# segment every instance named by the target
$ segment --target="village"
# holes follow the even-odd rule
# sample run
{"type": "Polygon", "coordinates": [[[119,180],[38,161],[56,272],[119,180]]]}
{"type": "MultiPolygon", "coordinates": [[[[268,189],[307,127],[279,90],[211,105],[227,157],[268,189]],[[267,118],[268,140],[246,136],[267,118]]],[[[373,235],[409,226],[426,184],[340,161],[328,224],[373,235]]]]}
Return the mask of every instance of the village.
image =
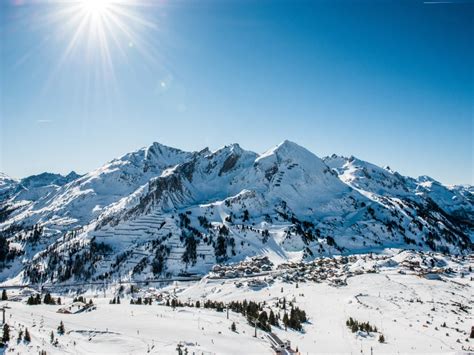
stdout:
{"type": "MultiPolygon", "coordinates": [[[[214,266],[208,277],[212,279],[223,279],[246,278],[249,285],[254,287],[263,286],[268,283],[272,283],[277,280],[289,283],[318,282],[325,282],[333,286],[342,286],[347,285],[347,279],[354,276],[369,273],[377,273],[383,270],[392,269],[401,274],[408,274],[431,279],[439,279],[456,275],[463,277],[473,271],[471,266],[462,268],[452,266],[445,261],[445,257],[437,253],[406,250],[396,254],[362,254],[346,256],[322,257],[309,262],[286,262],[275,265],[267,256],[262,256],[251,258],[236,264],[218,265],[214,266]]],[[[470,260],[472,264],[474,256],[469,255],[465,256],[450,256],[453,262],[470,260]]],[[[243,283],[239,281],[235,286],[240,287],[243,283]]]]}

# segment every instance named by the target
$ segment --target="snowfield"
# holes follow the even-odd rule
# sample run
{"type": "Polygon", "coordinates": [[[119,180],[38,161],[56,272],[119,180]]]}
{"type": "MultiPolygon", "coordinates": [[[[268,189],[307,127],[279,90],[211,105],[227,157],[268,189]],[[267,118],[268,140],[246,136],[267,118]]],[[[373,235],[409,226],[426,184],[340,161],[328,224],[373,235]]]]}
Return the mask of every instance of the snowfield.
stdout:
{"type": "MultiPolygon", "coordinates": [[[[10,300],[18,296],[16,300],[1,302],[7,309],[7,322],[11,328],[11,339],[6,352],[37,354],[41,349],[50,354],[121,354],[177,353],[178,343],[191,354],[231,354],[248,353],[273,354],[265,332],[259,329],[257,338],[253,337],[254,329],[241,314],[230,311],[228,320],[227,313],[202,308],[203,300],[227,302],[246,299],[266,303],[270,307],[283,298],[305,311],[309,320],[301,332],[272,326],[272,331],[283,340],[290,340],[293,348],[297,348],[303,354],[372,354],[405,354],[460,354],[474,351],[474,339],[469,339],[473,319],[473,286],[472,259],[454,262],[449,259],[443,260],[454,272],[450,275],[442,274],[434,278],[403,271],[395,259],[402,263],[418,258],[416,253],[400,252],[384,263],[361,257],[352,268],[371,269],[377,262],[380,267],[377,272],[355,274],[347,279],[347,285],[336,287],[327,282],[285,282],[279,277],[264,276],[249,278],[214,279],[209,276],[197,282],[175,282],[162,288],[143,286],[132,295],[155,298],[152,305],[131,305],[128,285],[123,291],[120,304],[108,304],[118,293],[118,287],[109,287],[106,292],[100,289],[85,291],[84,297],[93,299],[96,308],[84,313],[62,314],[57,312],[63,305],[25,305],[26,291],[9,291],[10,300]],[[377,333],[353,332],[345,325],[348,317],[377,326],[377,333]],[[201,307],[178,307],[174,309],[164,304],[165,297],[177,298],[183,302],[201,301],[201,307]],[[32,337],[31,343],[16,342],[18,331],[27,327],[32,337]],[[266,280],[263,287],[251,287],[252,279],[266,280]],[[56,329],[62,320],[67,333],[58,336],[56,329]],[[59,343],[54,347],[50,341],[51,330],[59,343]],[[378,342],[379,334],[384,334],[385,343],[378,342]],[[236,325],[236,332],[229,330],[233,321],[236,325]]],[[[70,304],[73,298],[61,295],[63,304],[70,304]]]]}
{"type": "Polygon", "coordinates": [[[8,321],[12,326],[26,325],[32,336],[32,343],[17,345],[14,340],[8,351],[37,354],[42,348],[49,354],[84,354],[99,353],[118,354],[175,353],[177,345],[180,341],[192,352],[221,354],[226,353],[234,353],[240,349],[250,352],[271,353],[265,341],[253,338],[253,328],[247,324],[242,316],[232,316],[232,320],[238,324],[238,332],[231,332],[230,327],[231,321],[227,320],[224,314],[210,310],[180,309],[173,310],[169,307],[153,305],[149,306],[124,304],[118,305],[108,305],[109,299],[96,298],[97,309],[90,312],[66,315],[55,312],[58,307],[45,305],[31,306],[11,302],[11,316],[8,321]],[[51,330],[55,331],[61,320],[65,323],[66,334],[58,337],[60,345],[54,346],[49,343],[51,330]]]}

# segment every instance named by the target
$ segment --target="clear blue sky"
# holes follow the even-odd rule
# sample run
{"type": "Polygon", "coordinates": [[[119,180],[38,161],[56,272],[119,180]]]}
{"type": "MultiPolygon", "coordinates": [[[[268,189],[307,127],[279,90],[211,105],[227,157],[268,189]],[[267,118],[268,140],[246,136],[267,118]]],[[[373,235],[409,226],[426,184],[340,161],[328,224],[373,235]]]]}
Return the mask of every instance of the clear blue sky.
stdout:
{"type": "Polygon", "coordinates": [[[1,150],[0,171],[16,177],[47,171],[66,173],[71,170],[85,173],[122,154],[156,141],[187,150],[196,150],[208,146],[212,149],[237,141],[246,149],[261,152],[285,139],[297,142],[320,156],[332,154],[354,155],[379,165],[387,165],[405,175],[429,175],[445,183],[473,183],[474,47],[474,2],[457,0],[449,3],[424,3],[420,1],[236,1],[159,1],[112,5],[123,9],[116,16],[123,29],[111,20],[101,43],[96,29],[105,24],[87,25],[73,43],[74,32],[80,25],[67,10],[69,3],[25,0],[1,0],[0,10],[1,82],[1,150]]]}

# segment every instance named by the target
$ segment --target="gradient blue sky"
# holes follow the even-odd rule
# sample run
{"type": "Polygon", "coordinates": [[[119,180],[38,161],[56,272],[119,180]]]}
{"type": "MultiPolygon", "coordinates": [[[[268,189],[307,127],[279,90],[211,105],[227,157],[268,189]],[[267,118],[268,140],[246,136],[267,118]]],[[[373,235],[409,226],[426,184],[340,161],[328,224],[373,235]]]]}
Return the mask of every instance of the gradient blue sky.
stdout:
{"type": "Polygon", "coordinates": [[[449,3],[424,3],[420,1],[216,1],[156,1],[129,9],[156,26],[152,28],[124,19],[137,35],[137,43],[117,34],[119,45],[110,46],[114,70],[103,73],[98,54],[85,61],[85,43],[78,43],[62,65],[58,63],[72,37],[65,29],[68,18],[48,22],[43,19],[59,10],[60,5],[28,0],[0,0],[1,86],[1,142],[0,171],[16,177],[47,171],[66,173],[73,169],[81,173],[87,172],[113,158],[156,141],[187,150],[196,150],[208,146],[213,149],[236,141],[244,148],[261,152],[285,139],[297,142],[320,156],[332,154],[354,155],[379,165],[387,165],[405,175],[429,175],[445,183],[473,183],[474,47],[474,2],[456,1],[449,3]]]}

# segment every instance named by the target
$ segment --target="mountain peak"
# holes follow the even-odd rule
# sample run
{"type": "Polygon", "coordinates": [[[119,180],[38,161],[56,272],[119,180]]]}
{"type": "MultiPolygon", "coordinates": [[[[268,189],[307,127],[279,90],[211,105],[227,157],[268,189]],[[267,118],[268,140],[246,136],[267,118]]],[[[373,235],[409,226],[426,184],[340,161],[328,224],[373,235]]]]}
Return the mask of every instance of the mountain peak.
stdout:
{"type": "Polygon", "coordinates": [[[243,152],[244,151],[240,146],[238,143],[231,143],[233,144],[226,145],[212,152],[211,154],[218,154],[223,152],[227,152],[239,154],[243,152]]]}
{"type": "MultiPolygon", "coordinates": [[[[150,145],[131,152],[114,159],[97,170],[99,172],[109,171],[110,169],[114,169],[125,164],[131,164],[135,166],[145,166],[145,171],[158,169],[160,174],[163,167],[174,165],[178,162],[181,162],[193,154],[191,153],[156,142],[155,142],[150,145]]],[[[96,171],[91,173],[96,174],[96,171]]]]}
{"type": "Polygon", "coordinates": [[[306,150],[307,149],[303,147],[292,141],[286,139],[280,143],[276,146],[276,149],[288,149],[286,150],[295,149],[302,149],[306,150]]]}
{"type": "Polygon", "coordinates": [[[26,188],[30,188],[41,187],[50,185],[54,185],[61,186],[66,184],[73,180],[81,177],[73,171],[65,176],[56,173],[44,172],[36,175],[32,175],[24,178],[20,180],[21,185],[26,188]]]}
{"type": "Polygon", "coordinates": [[[323,165],[325,164],[314,154],[305,148],[293,142],[288,140],[284,140],[284,141],[259,156],[256,161],[260,161],[268,158],[273,156],[277,158],[277,160],[285,160],[310,161],[317,160],[323,165]]]}
{"type": "Polygon", "coordinates": [[[18,181],[5,174],[1,172],[0,173],[0,196],[1,196],[7,192],[15,188],[18,183],[18,181]]]}
{"type": "Polygon", "coordinates": [[[74,180],[82,176],[83,175],[77,174],[73,169],[70,173],[65,176],[65,178],[69,180],[70,181],[74,180]]]}
{"type": "Polygon", "coordinates": [[[238,151],[242,151],[243,150],[239,144],[237,143],[233,143],[229,145],[229,148],[232,150],[238,151]]]}
{"type": "Polygon", "coordinates": [[[150,156],[165,155],[176,153],[178,154],[182,153],[186,153],[185,152],[179,149],[175,148],[162,144],[158,142],[153,142],[151,145],[145,148],[145,158],[149,158],[150,156]]]}
{"type": "Polygon", "coordinates": [[[10,180],[14,181],[16,179],[14,179],[8,175],[4,173],[0,172],[0,180],[10,180]]]}
{"type": "Polygon", "coordinates": [[[425,182],[432,183],[437,181],[435,180],[429,176],[427,175],[423,175],[419,176],[416,180],[421,183],[427,183],[425,182]]]}

